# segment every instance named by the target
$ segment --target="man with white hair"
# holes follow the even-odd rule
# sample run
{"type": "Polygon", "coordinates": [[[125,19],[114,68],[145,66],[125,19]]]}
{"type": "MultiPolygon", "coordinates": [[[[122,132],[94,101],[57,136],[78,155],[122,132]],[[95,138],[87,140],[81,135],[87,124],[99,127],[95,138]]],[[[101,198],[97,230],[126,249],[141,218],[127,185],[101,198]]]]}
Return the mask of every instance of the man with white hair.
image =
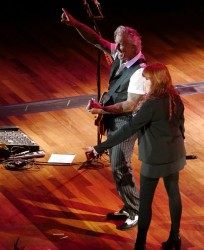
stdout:
{"type": "MultiPolygon", "coordinates": [[[[89,107],[89,111],[93,114],[103,115],[103,120],[107,134],[107,138],[110,137],[125,124],[132,119],[134,112],[141,98],[145,93],[143,84],[144,78],[142,75],[143,69],[146,65],[146,61],[144,56],[142,53],[142,44],[140,34],[134,29],[127,26],[119,26],[114,33],[114,42],[109,42],[92,29],[77,20],[64,9],[62,9],[61,22],[76,29],[83,39],[112,56],[113,60],[110,73],[109,86],[108,90],[100,104],[93,100],[91,100],[89,107]]],[[[136,226],[138,222],[139,196],[139,192],[136,186],[134,176],[131,165],[131,159],[133,152],[135,142],[137,138],[137,134],[135,134],[123,142],[115,146],[109,150],[110,161],[113,175],[117,190],[124,204],[120,211],[114,212],[107,214],[107,219],[125,219],[124,223],[117,228],[120,230],[127,230],[136,226]]]]}

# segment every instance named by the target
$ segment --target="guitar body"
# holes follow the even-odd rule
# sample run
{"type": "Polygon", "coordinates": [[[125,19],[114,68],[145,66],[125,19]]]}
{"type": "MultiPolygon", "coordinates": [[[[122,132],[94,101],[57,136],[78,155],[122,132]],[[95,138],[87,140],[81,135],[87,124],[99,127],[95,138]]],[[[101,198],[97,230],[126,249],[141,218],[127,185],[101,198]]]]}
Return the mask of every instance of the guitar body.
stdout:
{"type": "MultiPolygon", "coordinates": [[[[95,100],[93,99],[90,100],[88,106],[87,104],[87,108],[88,110],[96,108],[94,109],[103,109],[104,105],[105,102],[107,97],[108,97],[107,92],[104,92],[101,96],[99,102],[95,102],[95,100]]],[[[95,120],[95,125],[98,126],[98,132],[100,135],[104,135],[106,134],[106,130],[105,121],[106,115],[100,114],[98,114],[95,120]]]]}
{"type": "MultiPolygon", "coordinates": [[[[98,133],[101,135],[106,135],[106,131],[105,120],[105,116],[102,114],[98,114],[96,119],[95,120],[95,125],[98,126],[98,133]]],[[[105,106],[103,105],[104,103],[104,98],[107,93],[108,92],[104,92],[101,96],[99,102],[100,105],[105,106]]]]}
{"type": "Polygon", "coordinates": [[[95,120],[95,125],[98,126],[98,133],[101,135],[105,135],[106,133],[106,131],[104,119],[104,115],[100,114],[100,116],[99,114],[95,120]]]}

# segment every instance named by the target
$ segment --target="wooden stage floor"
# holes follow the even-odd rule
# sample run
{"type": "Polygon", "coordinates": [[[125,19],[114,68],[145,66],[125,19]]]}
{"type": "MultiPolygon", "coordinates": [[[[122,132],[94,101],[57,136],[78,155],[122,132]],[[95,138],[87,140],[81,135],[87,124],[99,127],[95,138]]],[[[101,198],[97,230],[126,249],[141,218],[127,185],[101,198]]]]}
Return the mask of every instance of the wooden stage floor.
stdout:
{"type": "MultiPolygon", "coordinates": [[[[116,227],[119,222],[107,221],[105,217],[106,213],[120,209],[122,204],[116,192],[108,159],[106,155],[102,158],[100,163],[84,165],[86,158],[83,147],[97,144],[97,130],[94,124],[95,118],[85,110],[85,105],[79,105],[40,112],[26,112],[14,115],[1,115],[0,126],[17,126],[45,151],[45,157],[36,159],[37,163],[27,170],[15,171],[7,170],[1,164],[0,173],[0,200],[1,204],[0,223],[0,250],[7,250],[14,249],[15,242],[19,239],[18,245],[19,249],[32,250],[116,250],[133,250],[137,231],[137,227],[128,231],[118,231],[116,227]],[[59,166],[46,164],[52,153],[63,154],[76,154],[73,164],[59,166]]],[[[1,86],[0,97],[1,107],[10,106],[56,99],[86,97],[97,94],[96,77],[96,68],[98,51],[82,40],[74,30],[61,24],[60,15],[58,20],[48,20],[9,22],[1,22],[0,27],[1,31],[0,48],[0,82],[1,86]]],[[[122,20],[122,24],[137,27],[143,38],[143,50],[149,62],[161,61],[168,66],[175,84],[184,84],[204,82],[204,36],[202,24],[193,25],[192,20],[199,17],[195,14],[191,20],[170,18],[169,13],[165,13],[159,17],[153,15],[147,20],[142,16],[122,20]]],[[[197,159],[187,161],[187,165],[180,175],[180,186],[183,204],[183,209],[181,225],[182,249],[195,250],[204,250],[204,244],[203,238],[204,230],[204,92],[199,92],[182,95],[185,106],[186,132],[185,146],[188,154],[197,155],[197,159]]],[[[161,179],[156,192],[153,207],[153,216],[148,235],[147,248],[153,250],[161,249],[161,242],[167,239],[170,225],[170,221],[166,194],[161,179]]],[[[100,25],[102,33],[112,40],[112,31],[121,23],[121,19],[111,18],[100,25]]],[[[101,91],[106,90],[109,73],[109,66],[102,55],[101,66],[101,91]]],[[[139,188],[139,179],[140,163],[137,159],[137,146],[136,144],[132,162],[136,180],[139,188]]]]}

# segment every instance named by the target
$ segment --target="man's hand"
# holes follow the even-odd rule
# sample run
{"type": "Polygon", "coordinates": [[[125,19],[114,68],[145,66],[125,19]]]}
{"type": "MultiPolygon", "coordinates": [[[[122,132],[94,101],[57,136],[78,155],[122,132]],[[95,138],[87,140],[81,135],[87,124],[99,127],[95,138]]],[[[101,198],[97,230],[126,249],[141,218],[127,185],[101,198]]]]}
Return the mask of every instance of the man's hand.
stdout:
{"type": "Polygon", "coordinates": [[[103,106],[97,102],[96,102],[94,98],[90,99],[92,100],[89,100],[88,106],[89,104],[89,109],[93,109],[94,108],[99,109],[103,109],[103,106]]]}
{"type": "Polygon", "coordinates": [[[105,113],[104,112],[103,109],[93,108],[88,111],[93,114],[97,114],[101,115],[105,113]]]}
{"type": "Polygon", "coordinates": [[[103,114],[103,109],[104,107],[102,105],[95,101],[96,100],[92,98],[91,101],[90,99],[86,108],[86,109],[93,114],[103,114]]]}

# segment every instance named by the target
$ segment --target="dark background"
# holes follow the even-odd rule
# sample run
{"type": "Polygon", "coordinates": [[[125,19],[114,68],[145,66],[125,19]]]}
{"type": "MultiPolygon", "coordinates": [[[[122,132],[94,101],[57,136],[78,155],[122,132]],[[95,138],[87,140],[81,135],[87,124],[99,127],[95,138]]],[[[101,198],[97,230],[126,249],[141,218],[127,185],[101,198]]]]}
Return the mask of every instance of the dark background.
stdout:
{"type": "MultiPolygon", "coordinates": [[[[96,22],[103,37],[111,40],[113,32],[117,26],[122,25],[130,26],[137,29],[140,33],[144,33],[145,30],[153,32],[161,32],[165,34],[168,31],[178,32],[182,30],[187,32],[191,29],[204,29],[204,3],[199,3],[194,0],[181,1],[177,0],[166,1],[162,0],[147,1],[135,0],[101,0],[99,1],[104,18],[96,22]]],[[[98,12],[94,4],[94,0],[33,0],[29,1],[21,0],[7,0],[0,3],[0,23],[7,27],[6,23],[14,24],[14,28],[16,23],[23,22],[31,23],[31,30],[33,25],[40,28],[39,22],[44,20],[49,22],[54,20],[55,23],[60,23],[60,19],[63,8],[67,9],[73,16],[93,28],[93,23],[90,17],[87,13],[87,9],[84,3],[88,3],[94,15],[98,16],[98,12]]]]}
{"type": "MultiPolygon", "coordinates": [[[[52,19],[59,18],[61,11],[62,7],[69,9],[70,12],[78,17],[81,16],[85,9],[84,0],[34,0],[30,1],[20,0],[8,0],[0,2],[0,21],[5,21],[9,22],[14,21],[29,20],[42,19],[52,19]]],[[[100,0],[99,2],[104,15],[108,17],[118,16],[123,17],[139,15],[143,15],[148,19],[148,14],[154,12],[155,14],[166,13],[172,12],[171,13],[175,14],[175,18],[179,18],[180,13],[182,15],[187,11],[188,18],[191,19],[192,18],[189,14],[189,10],[193,13],[197,13],[198,16],[203,17],[204,3],[201,4],[194,0],[178,1],[180,0],[164,1],[159,0],[151,1],[123,0],[100,0]]],[[[91,7],[94,0],[87,0],[91,7]]]]}

